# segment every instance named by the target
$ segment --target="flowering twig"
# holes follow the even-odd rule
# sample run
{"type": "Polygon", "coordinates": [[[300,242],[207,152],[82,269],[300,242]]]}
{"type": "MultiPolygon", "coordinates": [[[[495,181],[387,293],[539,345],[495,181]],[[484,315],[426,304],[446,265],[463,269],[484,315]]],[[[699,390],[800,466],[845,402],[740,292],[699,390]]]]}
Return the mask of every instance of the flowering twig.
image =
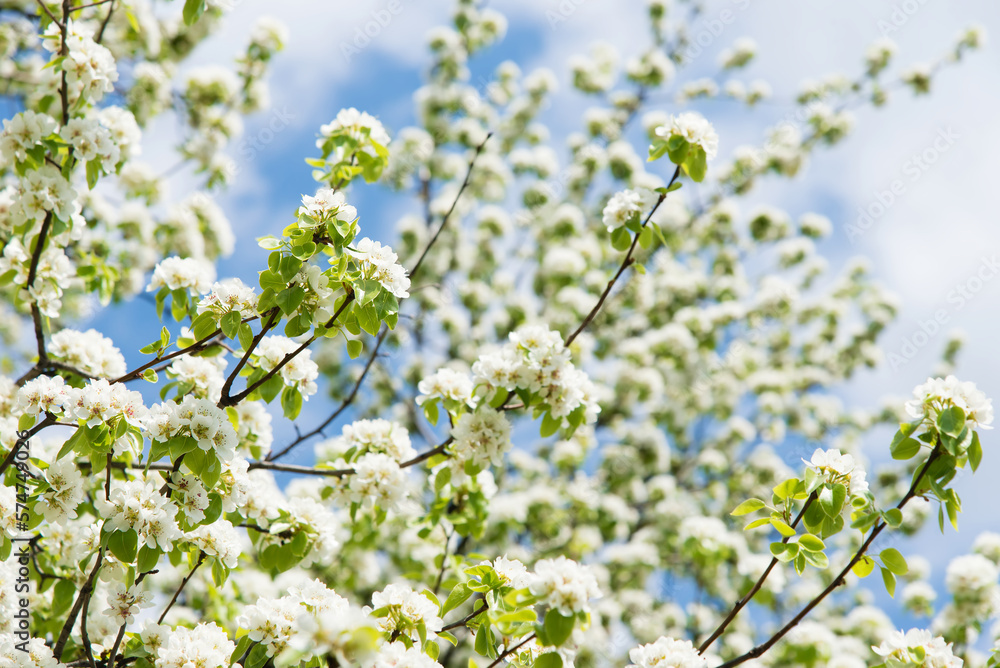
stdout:
{"type": "Polygon", "coordinates": [[[99,548],[94,566],[89,574],[87,579],[79,592],[74,604],[53,648],[53,654],[57,661],[61,660],[62,653],[68,640],[76,619],[84,604],[90,597],[94,589],[93,582],[103,562],[104,553],[103,548],[99,548]]]}
{"type": "Polygon", "coordinates": [[[535,634],[531,633],[523,640],[519,643],[505,650],[499,655],[497,659],[492,662],[487,668],[494,668],[498,665],[509,655],[515,652],[530,641],[535,638],[535,634]]]}
{"type": "Polygon", "coordinates": [[[253,351],[273,325],[275,319],[279,311],[278,307],[274,307],[267,312],[268,320],[262,324],[260,331],[252,338],[251,343],[237,364],[235,369],[227,378],[221,391],[222,398],[220,400],[219,407],[231,405],[227,403],[222,403],[229,400],[229,392],[235,379],[246,364],[253,351]]]}
{"type": "MultiPolygon", "coordinates": [[[[771,561],[763,573],[744,597],[740,599],[716,630],[698,647],[698,653],[703,654],[726,629],[740,612],[760,589],[764,582],[778,562],[777,557],[772,557],[771,561]]],[[[814,491],[806,500],[802,508],[790,526],[795,529],[810,506],[817,498],[814,491]]],[[[780,543],[787,543],[791,536],[784,536],[780,543]]]]}
{"type": "MultiPolygon", "coordinates": [[[[591,322],[597,315],[617,281],[625,271],[634,261],[632,257],[641,235],[637,232],[618,270],[607,284],[597,303],[584,319],[580,326],[565,339],[564,346],[568,347],[591,322]]],[[[642,224],[642,228],[646,227],[653,215],[667,196],[667,192],[662,192],[651,210],[642,224]]],[[[676,181],[680,173],[680,165],[678,165],[667,187],[668,188],[676,181]]]]}
{"type": "Polygon", "coordinates": [[[449,209],[444,216],[440,225],[413,267],[409,272],[411,278],[415,276],[431,248],[435,243],[442,232],[449,222],[461,196],[469,184],[475,163],[493,132],[487,134],[486,138],[477,147],[474,154],[469,163],[465,177],[449,209]]]}
{"type": "Polygon", "coordinates": [[[194,566],[188,574],[182,581],[158,619],[157,623],[162,624],[165,617],[173,605],[188,582],[203,562],[206,556],[206,552],[200,552],[198,560],[194,566]]]}
{"type": "MultiPolygon", "coordinates": [[[[720,665],[718,668],[732,668],[747,661],[761,656],[792,629],[800,623],[803,618],[837,588],[844,584],[846,576],[859,561],[864,557],[865,553],[877,537],[888,525],[884,520],[880,520],[875,526],[869,536],[848,563],[823,591],[814,598],[791,620],[765,642],[755,647],[744,654],[720,665]]],[[[909,500],[913,498],[930,466],[940,456],[942,447],[939,439],[933,450],[916,475],[907,493],[895,507],[901,510],[909,500]]]]}
{"type": "Polygon", "coordinates": [[[475,610],[464,618],[455,622],[449,624],[442,627],[441,632],[453,629],[466,626],[469,621],[470,621],[484,612],[489,608],[489,604],[485,599],[481,599],[482,606],[475,610]]]}
{"type": "Polygon", "coordinates": [[[298,435],[295,440],[277,453],[270,453],[264,461],[275,461],[285,455],[301,443],[315,436],[323,433],[324,429],[340,416],[347,407],[354,401],[363,382],[372,367],[380,348],[388,333],[388,329],[383,325],[382,329],[376,339],[376,343],[360,375],[349,393],[334,412],[317,427],[311,431],[298,435]]]}

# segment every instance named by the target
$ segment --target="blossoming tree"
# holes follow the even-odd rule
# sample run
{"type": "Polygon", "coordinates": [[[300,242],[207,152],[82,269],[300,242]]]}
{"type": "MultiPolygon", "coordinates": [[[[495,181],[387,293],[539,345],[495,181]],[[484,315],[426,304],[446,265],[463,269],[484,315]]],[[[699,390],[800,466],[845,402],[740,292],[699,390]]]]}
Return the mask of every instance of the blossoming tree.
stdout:
{"type": "MultiPolygon", "coordinates": [[[[3,93],[14,110],[0,134],[0,280],[7,347],[0,392],[0,666],[139,668],[306,666],[636,666],[839,665],[940,666],[998,664],[974,648],[978,632],[997,609],[1000,534],[985,534],[947,569],[949,601],[938,607],[926,558],[904,555],[886,539],[917,532],[936,505],[940,528],[958,523],[957,471],[981,464],[980,432],[993,421],[991,402],[969,382],[932,377],[905,400],[877,409],[844,405],[833,390],[879,358],[878,337],[897,312],[894,303],[858,262],[831,278],[812,241],[829,234],[832,222],[819,215],[737,205],[760,180],[795,176],[820,148],[840,142],[852,128],[851,106],[886,104],[896,83],[925,94],[940,70],[980,44],[982,33],[971,28],[936,65],[891,75],[892,43],[873,44],[858,77],[834,76],[804,86],[791,115],[762,144],[722,153],[710,120],[684,107],[698,98],[726,95],[752,108],[770,94],[767,84],[739,79],[756,48],[743,38],[722,54],[716,79],[684,79],[692,2],[649,1],[650,44],[624,61],[606,44],[571,62],[573,86],[595,102],[559,149],[539,116],[555,87],[555,75],[503,62],[485,88],[469,85],[469,59],[504,35],[504,17],[469,0],[458,1],[452,25],[432,32],[430,80],[415,94],[418,125],[390,132],[371,114],[347,108],[320,129],[311,165],[318,185],[259,245],[269,253],[255,284],[216,276],[214,260],[233,252],[234,235],[214,196],[234,174],[225,152],[247,114],[266,105],[266,67],[288,37],[276,21],[261,19],[236,63],[176,71],[224,17],[223,3],[188,0],[171,13],[147,0],[16,0],[0,5],[3,93]],[[129,359],[101,331],[74,329],[91,302],[128,304],[145,293],[157,305],[159,336],[129,359]],[[200,176],[199,192],[166,202],[163,185],[174,170],[141,162],[143,128],[166,112],[185,124],[177,157],[200,176]],[[413,191],[415,213],[401,219],[397,238],[376,240],[350,198],[361,187],[413,191]],[[899,631],[858,581],[874,572],[927,627],[899,631]],[[886,449],[897,464],[868,473],[859,450],[862,435],[884,423],[899,427],[886,449]],[[298,421],[305,400],[326,416],[276,443],[273,419],[298,421]],[[809,460],[781,455],[804,444],[815,451],[809,460]],[[661,91],[675,95],[667,105],[648,102],[661,91]]],[[[960,346],[951,342],[942,365],[950,367],[960,346]]]]}

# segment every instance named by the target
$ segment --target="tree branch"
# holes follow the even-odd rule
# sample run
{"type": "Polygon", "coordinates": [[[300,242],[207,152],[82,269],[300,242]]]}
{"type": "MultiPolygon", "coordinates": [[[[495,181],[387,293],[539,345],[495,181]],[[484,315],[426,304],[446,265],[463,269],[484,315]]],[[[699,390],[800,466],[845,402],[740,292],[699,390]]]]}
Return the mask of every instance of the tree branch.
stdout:
{"type": "MultiPolygon", "coordinates": [[[[844,568],[824,590],[813,599],[793,618],[767,641],[755,647],[746,653],[719,666],[718,668],[732,668],[749,660],[760,657],[798,624],[813,609],[837,588],[844,584],[847,575],[858,561],[859,562],[872,543],[887,525],[884,520],[876,524],[869,536],[844,568]]],[[[908,501],[914,497],[922,479],[926,474],[930,466],[941,453],[940,439],[914,479],[908,492],[895,507],[900,510],[908,501]]]]}
{"type": "MultiPolygon", "coordinates": [[[[632,257],[641,235],[637,232],[619,269],[606,286],[597,303],[584,319],[580,326],[565,339],[564,346],[568,347],[591,322],[597,315],[614,286],[623,273],[634,261],[632,257]]],[[[642,228],[646,227],[653,215],[668,195],[664,192],[660,194],[656,203],[642,224],[642,228]]],[[[680,173],[680,166],[677,166],[668,186],[668,188],[676,181],[680,173]]]]}
{"type": "Polygon", "coordinates": [[[468,186],[475,163],[482,151],[485,145],[492,135],[491,131],[476,149],[474,154],[469,163],[465,177],[456,196],[449,209],[444,216],[440,225],[428,244],[424,249],[421,255],[413,267],[409,272],[411,279],[415,276],[433,245],[435,244],[438,238],[449,222],[461,196],[468,186]]]}

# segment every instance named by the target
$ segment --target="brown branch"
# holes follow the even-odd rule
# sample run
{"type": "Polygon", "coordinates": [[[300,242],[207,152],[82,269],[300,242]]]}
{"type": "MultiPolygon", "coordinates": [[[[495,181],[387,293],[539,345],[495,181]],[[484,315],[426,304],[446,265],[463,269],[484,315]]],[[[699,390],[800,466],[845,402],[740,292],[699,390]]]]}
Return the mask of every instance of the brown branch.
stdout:
{"type": "Polygon", "coordinates": [[[455,628],[463,627],[470,621],[488,609],[489,605],[485,599],[480,599],[482,606],[475,610],[463,619],[457,621],[442,627],[441,631],[448,631],[455,628]]]}
{"type": "Polygon", "coordinates": [[[376,339],[376,343],[362,372],[349,393],[334,412],[316,428],[304,434],[298,435],[294,441],[278,452],[269,454],[264,461],[275,461],[285,455],[301,443],[315,436],[323,433],[324,429],[340,416],[343,412],[355,399],[362,384],[373,365],[380,348],[388,333],[388,329],[384,326],[376,339]]]}
{"type": "MultiPolygon", "coordinates": [[[[52,222],[53,214],[50,210],[45,216],[32,254],[27,281],[25,287],[29,291],[34,287],[41,255],[45,245],[52,222]]],[[[38,365],[46,364],[47,358],[41,312],[34,298],[31,304],[31,312],[33,321],[38,353],[38,365]]]]}
{"type": "Polygon", "coordinates": [[[515,652],[530,641],[535,638],[535,634],[531,633],[523,640],[519,643],[506,650],[498,656],[498,658],[491,663],[487,668],[494,668],[498,665],[509,655],[515,652]]]}
{"type": "MultiPolygon", "coordinates": [[[[731,623],[740,612],[760,589],[764,582],[778,562],[777,558],[773,557],[766,569],[747,594],[741,599],[736,604],[724,620],[708,639],[702,643],[698,649],[698,654],[703,654],[731,623]]],[[[800,511],[790,526],[795,529],[807,510],[817,497],[814,491],[808,498],[800,511]]],[[[782,537],[781,543],[787,543],[791,536],[782,537]]]]}
{"type": "MultiPolygon", "coordinates": [[[[248,470],[260,469],[311,475],[331,477],[341,477],[356,474],[355,468],[339,469],[329,469],[289,464],[283,464],[266,461],[250,462],[248,470]]],[[[399,464],[400,468],[408,468],[420,463],[438,454],[443,454],[446,448],[453,440],[450,436],[446,441],[432,449],[399,464]]]]}
{"type": "Polygon", "coordinates": [[[482,151],[486,143],[492,135],[491,131],[476,149],[474,154],[469,163],[465,177],[449,209],[444,216],[440,225],[428,244],[424,249],[421,255],[409,273],[412,279],[416,274],[430,250],[435,243],[442,232],[448,224],[461,196],[469,184],[475,163],[482,151]]]}
{"type": "Polygon", "coordinates": [[[53,648],[53,653],[57,661],[61,661],[61,657],[66,644],[69,638],[73,625],[85,602],[91,595],[93,591],[93,582],[103,562],[104,551],[101,547],[97,553],[97,557],[95,564],[83,586],[79,592],[74,604],[66,621],[53,648]]]}
{"type": "MultiPolygon", "coordinates": [[[[579,327],[565,339],[564,346],[568,347],[591,322],[597,315],[617,281],[625,271],[634,261],[632,257],[639,240],[640,233],[636,233],[623,261],[617,272],[607,284],[597,303],[585,318],[579,327]]],[[[663,192],[642,224],[642,228],[646,227],[653,215],[665,199],[668,193],[663,192]]],[[[677,179],[680,173],[680,166],[678,165],[667,187],[669,188],[677,179]]]]}
{"type": "MultiPolygon", "coordinates": [[[[799,613],[768,640],[740,656],[720,665],[718,668],[732,668],[749,660],[760,657],[790,631],[813,609],[836,589],[845,583],[845,578],[851,570],[862,558],[875,539],[887,526],[886,522],[882,520],[876,524],[869,536],[844,568],[823,591],[810,601],[799,613]]],[[[932,464],[941,453],[940,439],[934,449],[915,477],[907,493],[895,507],[900,510],[907,502],[915,496],[921,482],[932,464]]]]}
{"type": "Polygon", "coordinates": [[[46,412],[46,417],[40,422],[30,429],[25,432],[18,432],[15,444],[0,465],[0,477],[13,462],[20,448],[28,444],[31,437],[43,429],[55,423],[57,419],[51,414],[46,412]]]}
{"type": "Polygon", "coordinates": [[[279,310],[278,307],[272,307],[268,312],[268,317],[267,321],[263,323],[259,332],[255,335],[234,370],[226,380],[222,389],[222,395],[223,399],[220,399],[220,407],[222,407],[222,401],[228,398],[229,391],[235,379],[246,364],[253,351],[273,325],[275,319],[279,310]]]}
{"type": "Polygon", "coordinates": [[[173,605],[188,582],[193,576],[204,560],[206,556],[205,552],[200,552],[199,559],[192,569],[182,581],[169,602],[158,619],[157,623],[162,624],[165,617],[168,612],[173,605]]]}

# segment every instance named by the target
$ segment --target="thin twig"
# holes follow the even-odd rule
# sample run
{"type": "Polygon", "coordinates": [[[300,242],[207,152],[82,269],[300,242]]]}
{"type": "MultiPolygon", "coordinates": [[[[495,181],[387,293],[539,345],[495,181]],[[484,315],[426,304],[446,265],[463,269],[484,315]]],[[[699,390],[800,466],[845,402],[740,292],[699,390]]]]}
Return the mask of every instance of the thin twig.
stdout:
{"type": "MultiPolygon", "coordinates": [[[[564,344],[567,348],[591,322],[597,315],[617,281],[625,271],[634,261],[632,257],[639,240],[640,233],[636,233],[634,238],[619,269],[606,286],[597,303],[585,318],[579,327],[565,339],[564,344]]],[[[643,229],[648,224],[651,218],[667,196],[666,192],[660,194],[656,203],[642,224],[643,229]]],[[[668,186],[672,185],[680,175],[680,166],[677,166],[668,186]]]]}
{"type": "Polygon", "coordinates": [[[275,461],[284,456],[294,448],[303,442],[315,436],[323,433],[324,429],[340,416],[355,399],[362,384],[371,368],[388,333],[388,328],[384,326],[376,339],[376,343],[362,372],[349,393],[334,412],[316,428],[304,434],[297,435],[296,439],[279,452],[269,454],[264,461],[275,461]]]}
{"type": "Polygon", "coordinates": [[[162,624],[165,617],[190,579],[191,579],[206,557],[206,553],[201,552],[197,562],[189,573],[182,581],[169,602],[158,619],[157,623],[162,624]]]}
{"type": "Polygon", "coordinates": [[[469,163],[465,177],[449,209],[444,216],[440,225],[428,244],[425,247],[421,255],[413,267],[409,272],[411,278],[415,276],[431,248],[435,243],[442,232],[448,224],[461,196],[469,184],[475,163],[482,151],[486,143],[492,135],[491,131],[476,149],[474,154],[469,163]]]}
{"type": "MultiPolygon", "coordinates": [[[[799,613],[768,640],[740,656],[720,665],[718,668],[732,668],[749,660],[760,657],[790,631],[814,608],[836,589],[844,584],[846,576],[850,573],[852,569],[862,558],[874,540],[888,525],[883,519],[873,529],[869,536],[843,569],[824,590],[809,602],[799,613]]],[[[915,477],[909,490],[895,508],[900,509],[911,499],[916,495],[916,491],[931,465],[942,452],[939,440],[934,449],[915,477]]]]}

